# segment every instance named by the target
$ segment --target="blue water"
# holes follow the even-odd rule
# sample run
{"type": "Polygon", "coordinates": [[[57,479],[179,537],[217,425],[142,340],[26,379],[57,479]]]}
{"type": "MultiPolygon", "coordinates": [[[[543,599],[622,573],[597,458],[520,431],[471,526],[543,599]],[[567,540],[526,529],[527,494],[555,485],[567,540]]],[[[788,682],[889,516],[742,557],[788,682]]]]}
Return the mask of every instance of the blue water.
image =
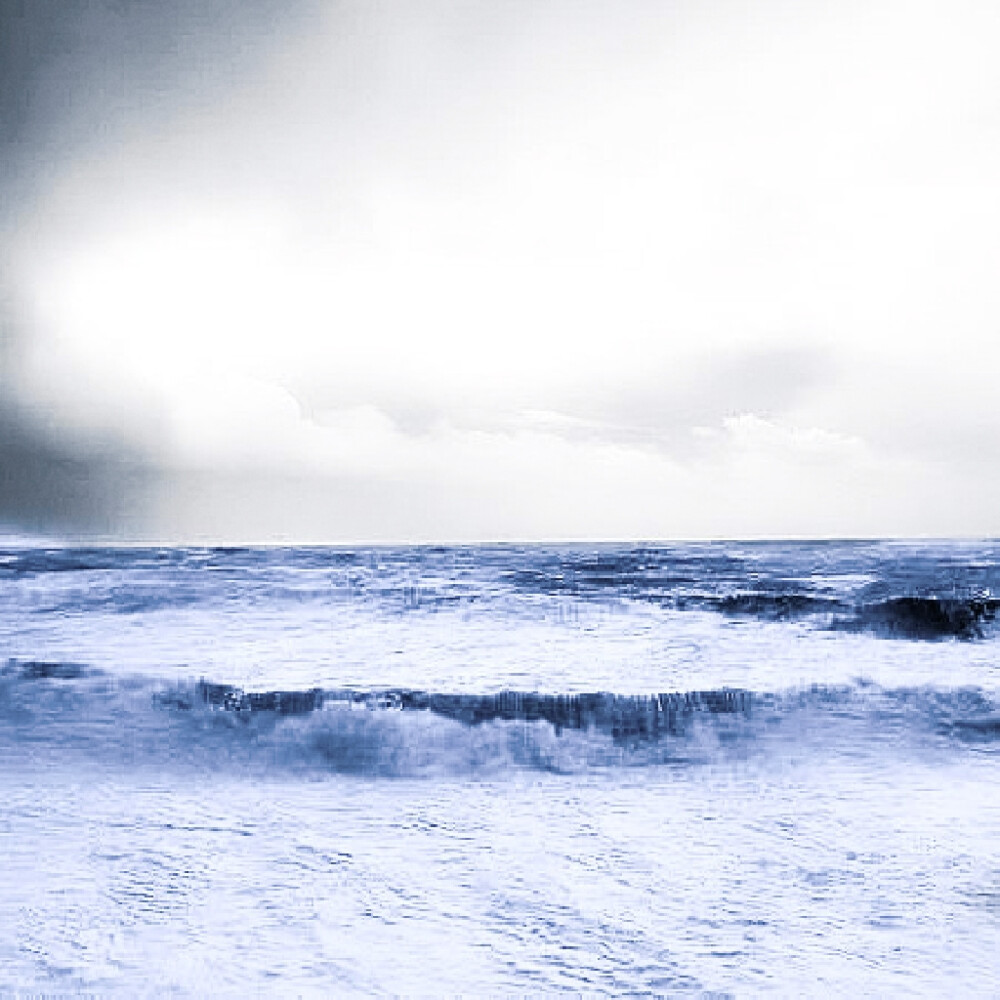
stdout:
{"type": "Polygon", "coordinates": [[[672,995],[996,995],[1000,990],[1000,543],[723,543],[658,546],[516,546],[374,549],[178,549],[42,548],[0,543],[0,991],[112,995],[672,995]]]}

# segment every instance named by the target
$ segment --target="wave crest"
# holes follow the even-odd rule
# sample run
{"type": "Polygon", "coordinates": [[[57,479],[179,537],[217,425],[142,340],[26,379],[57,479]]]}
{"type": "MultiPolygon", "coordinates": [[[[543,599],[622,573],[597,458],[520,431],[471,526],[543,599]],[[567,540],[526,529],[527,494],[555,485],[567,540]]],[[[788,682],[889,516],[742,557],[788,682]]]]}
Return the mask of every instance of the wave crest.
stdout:
{"type": "Polygon", "coordinates": [[[205,680],[181,684],[115,677],[75,665],[26,660],[0,669],[0,755],[37,760],[80,754],[114,762],[115,766],[222,768],[249,772],[334,772],[389,776],[497,774],[513,767],[570,773],[588,768],[707,762],[733,754],[778,755],[905,748],[914,744],[991,747],[1000,746],[1000,709],[994,699],[979,689],[883,688],[865,682],[763,693],[732,689],[637,696],[602,692],[566,695],[511,691],[474,694],[387,689],[254,692],[205,680]]]}

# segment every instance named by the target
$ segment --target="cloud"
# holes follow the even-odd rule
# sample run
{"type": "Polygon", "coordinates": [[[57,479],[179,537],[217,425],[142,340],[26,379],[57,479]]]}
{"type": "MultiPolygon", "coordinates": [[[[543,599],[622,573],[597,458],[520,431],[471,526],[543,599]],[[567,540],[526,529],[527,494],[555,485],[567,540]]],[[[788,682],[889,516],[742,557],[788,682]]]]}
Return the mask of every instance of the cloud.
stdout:
{"type": "Polygon", "coordinates": [[[8,405],[0,403],[0,528],[24,528],[42,532],[56,530],[75,534],[86,533],[112,537],[141,530],[144,522],[143,499],[154,473],[138,456],[94,441],[89,447],[71,446],[59,436],[46,433],[8,405]]]}
{"type": "Polygon", "coordinates": [[[839,377],[836,355],[830,346],[814,343],[800,343],[788,338],[749,348],[738,347],[719,353],[689,353],[668,366],[608,382],[597,380],[564,394],[563,408],[577,420],[576,433],[655,445],[678,458],[693,458],[692,449],[705,439],[691,433],[694,428],[719,425],[725,419],[751,412],[768,418],[787,414],[813,394],[831,391],[839,377]]]}
{"type": "Polygon", "coordinates": [[[784,425],[762,418],[754,413],[743,413],[738,416],[724,418],[721,432],[708,428],[695,428],[700,437],[721,437],[729,448],[741,455],[768,460],[791,458],[802,461],[840,464],[847,461],[866,460],[874,464],[875,458],[861,439],[833,432],[817,427],[797,427],[784,425]]]}
{"type": "Polygon", "coordinates": [[[989,377],[997,362],[1000,123],[994,104],[1000,24],[986,4],[844,3],[828,9],[769,0],[749,11],[730,4],[582,3],[489,4],[182,1],[172,4],[40,0],[5,6],[0,95],[5,172],[2,177],[3,295],[18,315],[2,378],[6,491],[0,516],[111,526],[134,532],[327,538],[995,530],[997,477],[985,459],[1000,438],[989,377]]]}

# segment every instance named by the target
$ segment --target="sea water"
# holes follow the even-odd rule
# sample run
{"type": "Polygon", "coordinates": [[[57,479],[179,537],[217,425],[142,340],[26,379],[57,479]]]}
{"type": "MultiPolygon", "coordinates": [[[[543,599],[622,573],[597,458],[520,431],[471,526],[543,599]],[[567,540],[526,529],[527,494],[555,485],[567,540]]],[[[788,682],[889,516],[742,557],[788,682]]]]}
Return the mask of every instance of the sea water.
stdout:
{"type": "Polygon", "coordinates": [[[0,992],[123,996],[540,995],[998,995],[1000,976],[1000,544],[894,542],[368,548],[138,549],[43,547],[0,544],[0,992]]]}

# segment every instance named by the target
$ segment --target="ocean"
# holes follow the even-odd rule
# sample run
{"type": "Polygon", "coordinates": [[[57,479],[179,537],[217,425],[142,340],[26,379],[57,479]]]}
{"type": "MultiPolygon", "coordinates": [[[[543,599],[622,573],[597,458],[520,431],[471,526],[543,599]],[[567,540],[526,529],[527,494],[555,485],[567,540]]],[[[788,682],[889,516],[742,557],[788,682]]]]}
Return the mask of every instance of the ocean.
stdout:
{"type": "Polygon", "coordinates": [[[1000,986],[1000,543],[890,541],[326,548],[47,548],[10,539],[0,544],[0,994],[126,996],[643,995],[686,996],[998,996],[1000,986]]]}

